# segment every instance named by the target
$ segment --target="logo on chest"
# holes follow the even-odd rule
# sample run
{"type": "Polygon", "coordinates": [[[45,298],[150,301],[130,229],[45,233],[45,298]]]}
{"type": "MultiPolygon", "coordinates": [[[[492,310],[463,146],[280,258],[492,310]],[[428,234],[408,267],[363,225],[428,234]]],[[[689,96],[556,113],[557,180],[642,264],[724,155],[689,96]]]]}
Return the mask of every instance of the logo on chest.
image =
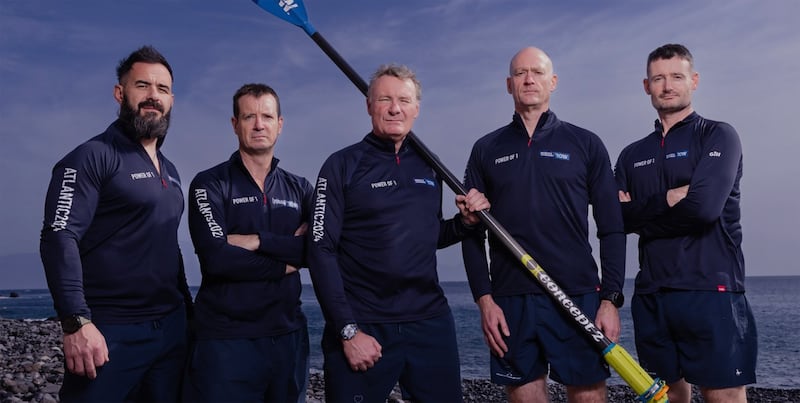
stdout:
{"type": "Polygon", "coordinates": [[[372,189],[376,189],[392,187],[397,186],[397,182],[394,180],[389,179],[391,180],[387,180],[375,182],[371,183],[370,186],[372,189]]]}
{"type": "Polygon", "coordinates": [[[255,203],[259,202],[259,197],[255,196],[245,196],[241,197],[232,198],[230,202],[234,205],[246,204],[251,203],[255,203]]]}
{"type": "Polygon", "coordinates": [[[559,160],[568,161],[570,160],[570,155],[569,153],[553,151],[544,151],[544,150],[539,152],[539,157],[544,158],[559,160]]]}
{"type": "Polygon", "coordinates": [[[509,162],[515,160],[519,158],[519,154],[517,153],[513,153],[511,154],[499,157],[494,160],[494,165],[498,165],[509,162]]]}
{"type": "Polygon", "coordinates": [[[688,150],[682,150],[684,151],[679,151],[666,154],[665,157],[666,160],[677,158],[684,158],[688,157],[688,150]]]}
{"type": "Polygon", "coordinates": [[[131,173],[130,175],[132,180],[136,180],[147,179],[155,178],[157,176],[151,171],[145,171],[147,172],[143,172],[131,173]]]}

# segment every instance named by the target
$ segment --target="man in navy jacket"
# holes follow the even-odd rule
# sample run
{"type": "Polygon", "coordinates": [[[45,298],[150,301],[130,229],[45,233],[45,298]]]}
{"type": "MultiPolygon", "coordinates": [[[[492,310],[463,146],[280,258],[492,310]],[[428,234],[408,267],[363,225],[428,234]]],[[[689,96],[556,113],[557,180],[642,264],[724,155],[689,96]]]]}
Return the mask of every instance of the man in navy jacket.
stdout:
{"type": "Polygon", "coordinates": [[[119,118],[102,133],[76,148],[55,165],[46,198],[40,249],[48,283],[64,333],[65,376],[60,394],[62,402],[120,401],[175,401],[178,397],[179,383],[186,352],[186,318],[191,302],[178,243],[177,232],[183,210],[183,195],[177,170],[159,150],[168,129],[173,102],[171,66],[155,48],[145,46],[132,53],[117,66],[118,83],[114,87],[114,96],[120,107],[119,118]]]}
{"type": "Polygon", "coordinates": [[[737,132],[730,124],[705,119],[693,111],[691,97],[699,82],[699,75],[694,69],[692,54],[683,45],[667,44],[651,52],[648,58],[644,88],[658,114],[654,132],[624,148],[618,159],[616,173],[626,230],[639,235],[640,270],[637,274],[632,309],[638,357],[644,368],[655,373],[669,384],[670,402],[688,402],[692,399],[690,383],[699,385],[706,402],[746,402],[745,384],[754,383],[757,348],[756,331],[751,310],[744,294],[744,261],[741,248],[740,201],[739,183],[742,175],[742,148],[737,132]]]}
{"type": "Polygon", "coordinates": [[[231,122],[239,142],[239,149],[225,162],[196,175],[190,186],[189,229],[200,263],[203,278],[195,303],[197,340],[190,359],[187,398],[193,401],[253,401],[282,402],[305,401],[309,347],[306,319],[300,307],[301,284],[298,270],[305,265],[304,254],[306,223],[312,192],[311,184],[305,179],[279,168],[274,148],[283,126],[279,97],[272,88],[263,84],[245,84],[233,95],[233,115],[231,122]]]}
{"type": "MultiPolygon", "coordinates": [[[[609,156],[600,138],[592,132],[558,119],[549,107],[550,96],[558,83],[550,58],[539,48],[524,48],[511,59],[507,88],[514,101],[515,112],[511,123],[479,139],[474,145],[466,171],[466,184],[485,193],[493,205],[493,215],[548,273],[586,315],[612,340],[618,339],[620,324],[618,310],[624,300],[621,294],[624,276],[625,240],[619,203],[609,156]],[[600,247],[601,280],[589,243],[589,205],[596,224],[600,247]]],[[[473,295],[480,309],[485,338],[491,352],[491,381],[506,386],[510,401],[547,401],[547,376],[565,385],[569,402],[603,401],[605,397],[605,379],[611,375],[601,356],[589,339],[561,309],[496,236],[489,237],[491,267],[488,263],[483,238],[470,238],[461,243],[464,260],[473,295]]]]}
{"type": "Polygon", "coordinates": [[[454,219],[444,220],[441,213],[442,190],[439,178],[409,143],[407,137],[419,112],[420,86],[413,72],[404,66],[388,65],[380,68],[371,79],[366,107],[372,120],[372,131],[360,142],[336,152],[323,164],[316,182],[315,200],[310,221],[309,264],[314,287],[327,322],[322,341],[327,402],[384,401],[398,380],[408,398],[415,401],[454,402],[462,400],[459,363],[453,317],[439,283],[436,268],[436,250],[454,244],[478,227],[479,218],[473,213],[490,206],[483,195],[473,190],[466,196],[456,196],[456,203],[460,211],[454,219]]]}

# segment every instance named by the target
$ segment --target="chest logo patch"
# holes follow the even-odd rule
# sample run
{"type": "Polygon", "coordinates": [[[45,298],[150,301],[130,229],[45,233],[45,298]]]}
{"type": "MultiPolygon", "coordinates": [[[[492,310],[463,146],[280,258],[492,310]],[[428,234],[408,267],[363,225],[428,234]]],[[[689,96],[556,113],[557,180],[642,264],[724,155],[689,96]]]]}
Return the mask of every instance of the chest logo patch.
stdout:
{"type": "Polygon", "coordinates": [[[671,153],[669,153],[665,155],[665,159],[682,158],[687,158],[689,153],[688,150],[682,150],[684,151],[679,151],[671,153]]]}
{"type": "Polygon", "coordinates": [[[518,159],[519,157],[518,153],[511,153],[513,154],[506,155],[495,159],[494,161],[495,165],[497,165],[509,162],[518,159]]]}
{"type": "Polygon", "coordinates": [[[426,178],[421,178],[423,179],[418,178],[414,178],[414,183],[418,184],[429,185],[427,186],[435,187],[436,185],[434,181],[430,179],[426,178]]]}
{"type": "Polygon", "coordinates": [[[551,158],[559,160],[569,161],[570,159],[570,155],[571,154],[567,153],[552,151],[540,151],[538,156],[545,158],[551,158]]]}

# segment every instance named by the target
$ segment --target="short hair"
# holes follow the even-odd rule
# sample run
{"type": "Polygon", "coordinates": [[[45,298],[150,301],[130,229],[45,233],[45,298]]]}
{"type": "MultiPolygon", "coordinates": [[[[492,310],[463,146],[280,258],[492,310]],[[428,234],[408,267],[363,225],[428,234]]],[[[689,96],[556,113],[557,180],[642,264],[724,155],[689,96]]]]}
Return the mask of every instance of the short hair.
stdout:
{"type": "Polygon", "coordinates": [[[153,47],[149,45],[145,45],[133,52],[127,57],[121,60],[118,65],[116,70],[118,81],[121,82],[123,77],[132,70],[133,65],[136,63],[161,64],[165,66],[169,72],[172,80],[174,81],[173,72],[165,57],[157,50],[153,47]]]}
{"type": "MultiPolygon", "coordinates": [[[[407,79],[412,81],[416,90],[416,97],[417,101],[421,100],[422,89],[421,84],[417,78],[415,73],[407,66],[398,64],[385,64],[380,66],[370,78],[369,89],[371,89],[377,79],[383,76],[391,76],[403,80],[407,79]]],[[[368,91],[368,96],[371,96],[371,91],[368,91]]]]}
{"type": "Polygon", "coordinates": [[[694,69],[693,61],[693,57],[690,51],[684,46],[680,44],[665,44],[652,51],[649,55],[647,61],[647,70],[649,73],[649,66],[654,61],[664,59],[670,59],[674,57],[678,57],[689,62],[690,68],[694,69]]]}
{"type": "Polygon", "coordinates": [[[265,95],[271,95],[275,98],[278,117],[281,117],[281,109],[279,97],[274,89],[267,85],[260,83],[250,83],[244,85],[237,90],[233,97],[233,116],[238,118],[240,110],[238,103],[238,100],[245,95],[250,95],[259,98],[265,95]]]}

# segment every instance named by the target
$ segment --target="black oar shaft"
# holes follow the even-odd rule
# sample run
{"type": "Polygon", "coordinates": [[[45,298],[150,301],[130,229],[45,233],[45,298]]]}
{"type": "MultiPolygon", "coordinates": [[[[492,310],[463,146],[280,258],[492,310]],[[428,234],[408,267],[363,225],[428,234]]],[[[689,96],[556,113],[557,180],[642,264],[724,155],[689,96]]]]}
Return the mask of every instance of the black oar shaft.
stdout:
{"type": "MultiPolygon", "coordinates": [[[[568,298],[556,283],[552,281],[534,259],[528,255],[525,251],[498,221],[486,211],[480,211],[479,215],[484,223],[489,229],[526,267],[551,296],[559,302],[568,298]]],[[[411,145],[442,178],[447,185],[457,194],[465,195],[467,191],[461,182],[417,137],[412,131],[407,135],[411,145]]],[[[310,36],[325,53],[363,94],[367,97],[368,85],[360,76],[327,41],[318,31],[310,36]]],[[[599,349],[603,350],[613,342],[608,338],[592,324],[588,326],[582,326],[599,349]]],[[[558,305],[576,320],[587,317],[573,304],[567,304],[559,303],[558,305]]]]}

